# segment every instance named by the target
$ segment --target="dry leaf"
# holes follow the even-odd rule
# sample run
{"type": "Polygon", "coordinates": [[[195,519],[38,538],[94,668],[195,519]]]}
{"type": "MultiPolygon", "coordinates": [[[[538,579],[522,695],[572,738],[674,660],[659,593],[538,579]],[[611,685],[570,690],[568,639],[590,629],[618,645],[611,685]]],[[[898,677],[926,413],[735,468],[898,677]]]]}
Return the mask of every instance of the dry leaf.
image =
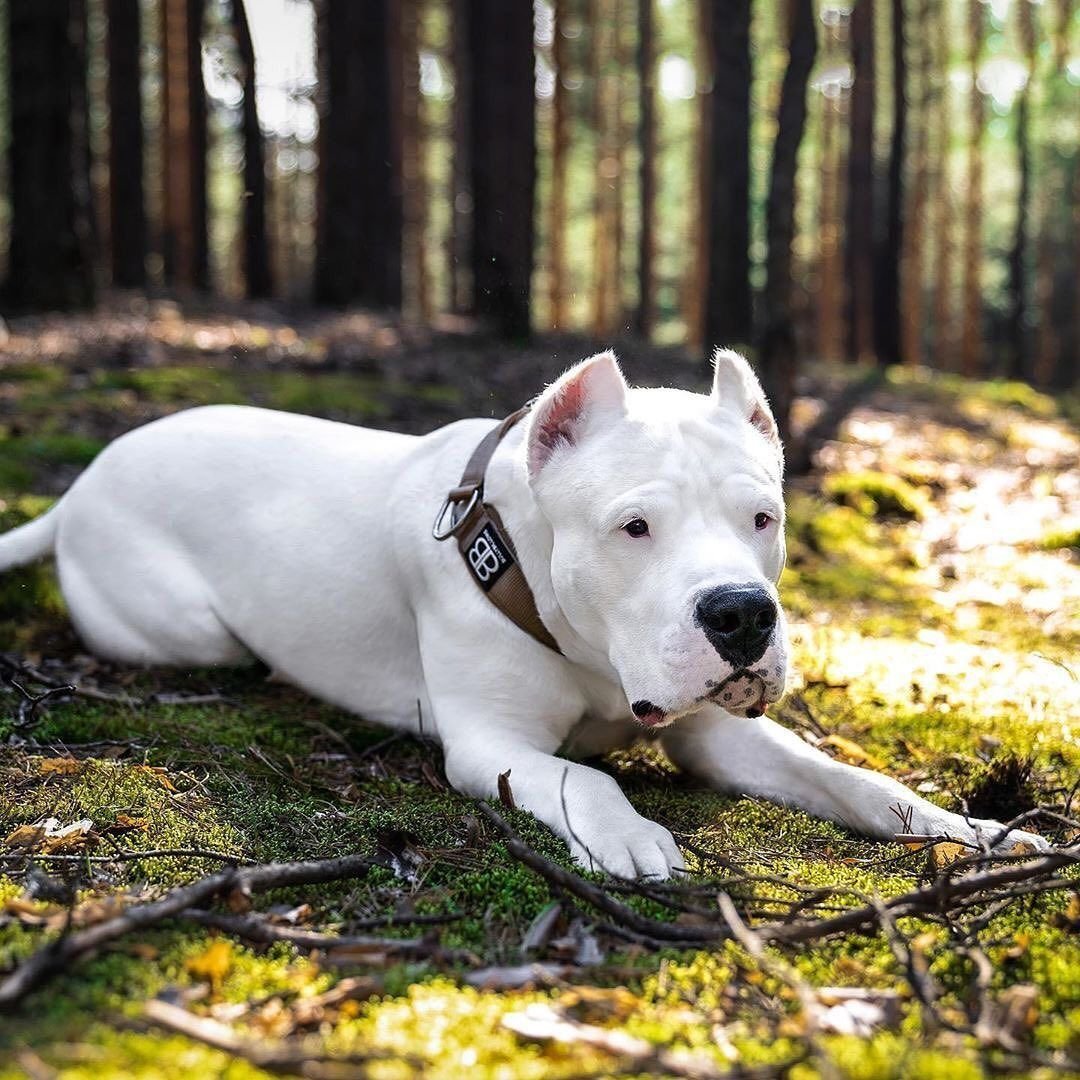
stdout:
{"type": "Polygon", "coordinates": [[[636,995],[624,987],[602,988],[582,985],[573,988],[559,997],[558,1004],[564,1014],[578,1021],[586,1023],[602,1023],[613,1020],[623,1020],[638,1009],[640,1001],[636,995]]]}
{"type": "Polygon", "coordinates": [[[58,758],[44,758],[39,765],[39,774],[44,775],[70,776],[80,774],[85,767],[85,762],[69,757],[62,757],[58,758]]]}
{"type": "Polygon", "coordinates": [[[1024,931],[1016,932],[1013,945],[1006,951],[1005,955],[1011,959],[1020,959],[1029,952],[1032,940],[1031,933],[1024,931]]]}
{"type": "Polygon", "coordinates": [[[511,810],[516,809],[516,805],[509,780],[511,770],[507,769],[505,772],[498,774],[497,781],[498,794],[500,802],[505,808],[511,810]]]}
{"type": "Polygon", "coordinates": [[[84,846],[91,837],[93,822],[89,819],[83,819],[62,827],[58,819],[51,817],[37,823],[19,826],[6,837],[5,846],[14,851],[47,853],[51,854],[73,852],[84,846]]]}
{"type": "Polygon", "coordinates": [[[40,847],[41,852],[51,854],[72,853],[84,847],[91,838],[93,823],[90,819],[84,819],[63,827],[58,827],[58,822],[50,829],[50,825],[56,819],[50,819],[45,823],[46,833],[40,847]]]}
{"type": "Polygon", "coordinates": [[[551,986],[573,975],[577,969],[572,965],[553,962],[539,962],[504,967],[496,966],[481,969],[467,973],[463,980],[469,985],[481,990],[502,991],[551,986]]]}
{"type": "Polygon", "coordinates": [[[100,829],[101,834],[112,835],[120,835],[134,831],[147,831],[151,825],[147,818],[136,818],[124,813],[118,813],[114,822],[100,829]]]}
{"type": "Polygon", "coordinates": [[[935,869],[944,869],[970,853],[970,849],[959,843],[951,841],[942,841],[934,844],[930,850],[932,863],[935,869]]]}
{"type": "Polygon", "coordinates": [[[18,827],[5,838],[5,846],[14,851],[33,851],[44,837],[45,833],[44,827],[40,825],[31,825],[27,824],[18,827]]]}
{"type": "Polygon", "coordinates": [[[238,914],[243,914],[251,911],[253,907],[250,888],[244,886],[237,886],[230,891],[226,899],[227,906],[231,912],[238,914]]]}
{"type": "Polygon", "coordinates": [[[172,783],[168,776],[165,768],[145,765],[139,765],[134,767],[135,771],[143,773],[153,778],[166,790],[171,793],[178,791],[172,783]]]}
{"type": "Polygon", "coordinates": [[[19,896],[11,898],[4,903],[4,913],[13,916],[24,926],[39,927],[49,927],[52,921],[59,916],[63,918],[64,910],[55,905],[45,904],[19,896]]]}
{"type": "Polygon", "coordinates": [[[886,769],[886,763],[881,759],[869,753],[853,741],[837,734],[829,734],[822,739],[819,745],[824,746],[830,746],[837,750],[846,758],[853,763],[867,766],[873,769],[882,770],[886,769]]]}

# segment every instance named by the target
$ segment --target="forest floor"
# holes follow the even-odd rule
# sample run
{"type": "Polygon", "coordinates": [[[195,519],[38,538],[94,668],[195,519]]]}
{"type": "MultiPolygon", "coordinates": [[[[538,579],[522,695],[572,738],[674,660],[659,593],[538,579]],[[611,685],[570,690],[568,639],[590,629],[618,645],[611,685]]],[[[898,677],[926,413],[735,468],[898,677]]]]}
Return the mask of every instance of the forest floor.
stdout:
{"type": "MultiPolygon", "coordinates": [[[[447,788],[437,747],[384,732],[251,671],[133,671],[102,664],[80,652],[47,565],[0,577],[0,651],[31,669],[21,681],[34,693],[55,682],[80,685],[29,716],[14,686],[0,692],[0,984],[47,943],[90,929],[236,860],[298,860],[365,853],[372,863],[350,879],[229,898],[216,915],[159,921],[90,951],[0,1013],[0,1078],[314,1075],[572,1077],[647,1073],[685,1076],[960,1077],[1080,1070],[1080,895],[1069,886],[916,917],[880,920],[853,932],[760,950],[752,933],[795,906],[794,919],[827,917],[934,882],[964,882],[940,846],[872,842],[797,812],[704,791],[647,748],[606,759],[637,808],[672,829],[689,856],[690,884],[641,896],[592,874],[553,886],[551,867],[572,868],[565,847],[522,812],[500,807],[544,872],[523,865],[493,821],[447,788]],[[277,937],[301,930],[377,938],[343,945],[251,944],[220,918],[251,907],[277,937]],[[696,947],[655,941],[577,887],[583,881],[654,927],[677,926],[696,947]],[[727,892],[752,932],[706,946],[727,892]],[[196,1037],[175,1033],[178,1014],[196,1037]]],[[[789,496],[789,563],[781,589],[791,616],[797,674],[774,715],[837,757],[887,771],[943,805],[1005,820],[1041,805],[1075,818],[1080,760],[1080,480],[1075,407],[1018,386],[899,371],[870,389],[789,496]]],[[[364,316],[289,322],[262,312],[244,320],[157,304],[98,318],[14,322],[0,356],[0,529],[40,514],[109,439],[153,417],[196,403],[238,400],[408,430],[514,408],[588,347],[567,337],[512,350],[446,331],[432,337],[364,316]]],[[[619,349],[632,380],[705,387],[708,369],[678,351],[619,349]]],[[[807,419],[853,374],[810,371],[798,409],[807,419]]],[[[1076,842],[1076,829],[1043,816],[1030,825],[1060,845],[1076,842]]]]}

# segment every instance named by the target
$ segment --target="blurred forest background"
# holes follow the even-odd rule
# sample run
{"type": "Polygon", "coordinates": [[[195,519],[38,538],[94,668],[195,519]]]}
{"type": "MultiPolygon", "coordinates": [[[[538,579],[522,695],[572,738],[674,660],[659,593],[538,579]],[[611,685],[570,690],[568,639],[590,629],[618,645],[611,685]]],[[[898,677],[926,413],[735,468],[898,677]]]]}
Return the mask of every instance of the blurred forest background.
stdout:
{"type": "Polygon", "coordinates": [[[510,340],[549,330],[579,330],[606,340],[632,335],[661,344],[752,347],[781,414],[787,413],[798,358],[905,363],[1066,389],[1080,373],[1080,18],[1074,0],[783,0],[85,0],[2,0],[0,131],[8,167],[0,174],[0,308],[5,314],[89,306],[116,288],[154,295],[268,299],[289,305],[396,309],[407,321],[436,326],[475,315],[510,340]]]}

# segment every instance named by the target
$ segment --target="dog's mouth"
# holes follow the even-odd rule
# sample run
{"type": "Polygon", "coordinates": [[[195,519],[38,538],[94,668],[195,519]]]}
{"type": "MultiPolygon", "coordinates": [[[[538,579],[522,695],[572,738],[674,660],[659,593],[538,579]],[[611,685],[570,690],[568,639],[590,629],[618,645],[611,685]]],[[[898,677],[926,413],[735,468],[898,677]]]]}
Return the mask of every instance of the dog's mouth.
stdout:
{"type": "Polygon", "coordinates": [[[746,669],[742,669],[733,673],[696,700],[691,708],[675,712],[665,710],[646,699],[633,702],[631,708],[638,721],[649,729],[667,726],[680,716],[694,711],[696,707],[706,702],[711,702],[736,715],[754,718],[762,716],[770,702],[765,682],[760,675],[746,669]]]}
{"type": "Polygon", "coordinates": [[[768,704],[767,689],[764,681],[761,676],[743,668],[730,675],[706,694],[704,700],[711,701],[727,711],[753,718],[763,715],[768,704]]]}

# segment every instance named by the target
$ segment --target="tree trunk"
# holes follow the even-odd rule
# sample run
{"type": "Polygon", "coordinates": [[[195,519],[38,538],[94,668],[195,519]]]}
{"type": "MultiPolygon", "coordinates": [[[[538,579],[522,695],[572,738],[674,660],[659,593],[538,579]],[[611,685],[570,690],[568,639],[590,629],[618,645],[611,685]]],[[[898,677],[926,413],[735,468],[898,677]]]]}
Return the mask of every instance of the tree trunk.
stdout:
{"type": "Polygon", "coordinates": [[[3,291],[4,307],[13,310],[69,309],[91,305],[94,299],[92,206],[89,173],[85,0],[8,0],[8,99],[10,111],[10,139],[8,153],[11,223],[8,274],[3,291]]]}
{"type": "Polygon", "coordinates": [[[982,294],[980,276],[982,249],[982,228],[983,174],[982,143],[985,114],[983,95],[977,84],[983,44],[983,3],[979,0],[969,0],[969,60],[971,83],[969,106],[968,159],[968,194],[965,217],[965,238],[963,276],[963,315],[961,345],[961,372],[969,377],[979,374],[982,360],[982,294]]]}
{"type": "Polygon", "coordinates": [[[452,310],[460,314],[474,312],[471,270],[471,245],[473,202],[471,185],[470,130],[472,75],[469,69],[468,16],[469,0],[451,0],[451,47],[454,76],[452,172],[451,227],[451,250],[450,269],[452,310]]]}
{"type": "Polygon", "coordinates": [[[432,308],[429,292],[429,276],[427,272],[425,236],[427,224],[426,176],[424,166],[424,150],[425,144],[419,67],[421,22],[418,0],[399,0],[397,17],[399,21],[401,70],[399,79],[402,105],[400,112],[401,125],[402,187],[404,218],[403,252],[404,294],[409,313],[425,323],[430,319],[432,308]]]}
{"type": "Polygon", "coordinates": [[[618,94],[617,40],[618,36],[617,5],[610,0],[592,0],[592,38],[593,120],[597,143],[595,159],[593,220],[594,224],[592,333],[599,338],[608,338],[615,332],[618,315],[618,254],[617,249],[619,174],[620,169],[617,120],[618,94]]]}
{"type": "Polygon", "coordinates": [[[1027,80],[1017,96],[1017,112],[1015,132],[1019,178],[1014,235],[1008,260],[1010,298],[1007,335],[1010,347],[1008,374],[1013,379],[1031,379],[1033,374],[1028,344],[1027,324],[1029,305],[1029,285],[1027,272],[1029,224],[1031,209],[1031,186],[1032,156],[1030,130],[1030,99],[1037,61],[1035,28],[1031,0],[1016,0],[1019,36],[1027,64],[1027,80]]]}
{"type": "Polygon", "coordinates": [[[468,0],[469,70],[480,75],[482,86],[471,97],[470,135],[474,215],[472,262],[476,313],[490,320],[503,338],[525,339],[530,331],[534,228],[535,152],[535,102],[532,4],[492,0],[468,0]]]}
{"type": "Polygon", "coordinates": [[[653,26],[653,0],[638,0],[638,42],[637,63],[639,86],[638,140],[640,157],[639,172],[638,293],[638,303],[635,316],[635,331],[641,337],[647,340],[651,337],[654,320],[654,268],[655,238],[653,217],[656,199],[655,49],[653,26]]]}
{"type": "Polygon", "coordinates": [[[838,360],[842,352],[842,294],[843,278],[840,248],[842,192],[839,140],[843,98],[839,94],[834,97],[823,93],[820,97],[821,117],[821,185],[819,195],[819,236],[818,255],[820,267],[820,284],[817,325],[819,357],[828,361],[838,360]]]}
{"type": "Polygon", "coordinates": [[[853,77],[851,96],[848,195],[845,236],[845,263],[848,303],[848,330],[847,353],[849,361],[866,361],[874,355],[874,305],[873,301],[875,213],[874,183],[875,60],[874,0],[855,0],[851,16],[851,38],[853,77]]]}
{"type": "Polygon", "coordinates": [[[116,287],[142,289],[146,283],[147,235],[143,178],[143,123],[142,118],[140,1],[136,0],[106,0],[107,32],[106,43],[108,67],[110,253],[112,282],[116,287]]]}
{"type": "Polygon", "coordinates": [[[552,328],[565,329],[567,322],[567,276],[566,247],[567,209],[567,173],[569,144],[570,104],[566,80],[569,68],[568,40],[565,34],[569,4],[567,0],[554,0],[554,15],[553,54],[555,77],[553,96],[552,167],[551,199],[549,221],[550,238],[549,299],[552,328]]]}
{"type": "Polygon", "coordinates": [[[788,439],[798,357],[793,315],[792,241],[794,237],[798,154],[806,125],[807,109],[807,87],[817,48],[813,0],[790,0],[791,33],[788,64],[782,84],[766,209],[767,250],[763,329],[759,357],[762,379],[783,439],[788,439]]]}
{"type": "Polygon", "coordinates": [[[933,343],[932,366],[939,369],[953,368],[955,354],[955,330],[952,300],[954,251],[953,232],[954,204],[951,181],[952,119],[949,76],[952,41],[949,31],[949,14],[951,7],[948,0],[939,0],[936,27],[937,79],[935,88],[936,100],[936,189],[932,231],[936,242],[933,299],[933,343]]]}
{"type": "Polygon", "coordinates": [[[243,95],[242,127],[244,148],[243,263],[247,297],[252,298],[266,298],[274,292],[267,234],[267,185],[264,142],[257,111],[255,55],[244,0],[231,0],[231,16],[240,60],[243,95]]]}
{"type": "MultiPolygon", "coordinates": [[[[915,74],[917,95],[914,99],[914,141],[911,166],[912,180],[907,223],[903,233],[902,282],[902,359],[907,364],[923,364],[926,315],[924,276],[925,241],[926,237],[925,220],[929,195],[929,137],[931,121],[931,91],[932,43],[928,36],[920,36],[918,43],[918,66],[915,74]]],[[[926,29],[930,26],[931,7],[930,0],[920,0],[916,16],[918,25],[926,29]]]]}
{"type": "Polygon", "coordinates": [[[907,109],[904,0],[891,0],[891,30],[893,118],[886,186],[886,220],[885,231],[876,261],[877,276],[875,283],[875,350],[879,365],[890,365],[901,361],[901,320],[900,313],[901,259],[903,248],[903,208],[904,196],[903,177],[906,146],[907,109]]]}
{"type": "Polygon", "coordinates": [[[315,274],[315,301],[341,308],[355,302],[382,308],[400,307],[402,296],[402,243],[403,213],[399,148],[393,114],[402,99],[393,78],[391,13],[399,10],[393,0],[369,0],[361,5],[348,0],[318,0],[317,31],[320,70],[319,187],[315,274]]]}
{"type": "Polygon", "coordinates": [[[207,111],[201,61],[202,0],[161,0],[163,103],[163,249],[166,284],[203,290],[209,287],[209,272],[206,177],[207,151],[207,111]]]}
{"type": "Polygon", "coordinates": [[[753,320],[749,251],[750,243],[750,117],[751,71],[750,36],[751,0],[701,0],[708,11],[705,28],[712,79],[704,104],[708,128],[707,191],[707,277],[704,298],[704,340],[707,348],[745,342],[751,339],[753,320]]]}

